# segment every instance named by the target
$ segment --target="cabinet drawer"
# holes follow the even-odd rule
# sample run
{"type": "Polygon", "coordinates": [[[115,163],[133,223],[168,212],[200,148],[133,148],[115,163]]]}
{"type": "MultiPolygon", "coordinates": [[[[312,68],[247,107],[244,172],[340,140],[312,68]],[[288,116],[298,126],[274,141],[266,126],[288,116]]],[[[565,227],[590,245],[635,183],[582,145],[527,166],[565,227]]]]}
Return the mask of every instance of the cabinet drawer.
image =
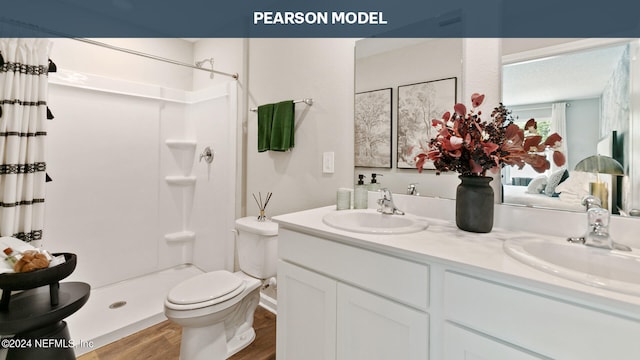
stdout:
{"type": "Polygon", "coordinates": [[[451,323],[446,322],[444,326],[444,359],[451,360],[487,359],[496,360],[536,360],[545,358],[520,349],[515,348],[504,343],[461,328],[451,323]]]}
{"type": "Polygon", "coordinates": [[[576,304],[496,283],[453,272],[445,272],[444,311],[446,319],[551,358],[560,359],[618,359],[640,359],[640,344],[637,340],[637,336],[640,332],[640,323],[630,319],[599,311],[576,304]]]}
{"type": "Polygon", "coordinates": [[[429,266],[383,254],[284,229],[280,229],[278,248],[280,258],[290,262],[298,264],[341,281],[395,300],[421,310],[427,310],[429,298],[429,266]]]}

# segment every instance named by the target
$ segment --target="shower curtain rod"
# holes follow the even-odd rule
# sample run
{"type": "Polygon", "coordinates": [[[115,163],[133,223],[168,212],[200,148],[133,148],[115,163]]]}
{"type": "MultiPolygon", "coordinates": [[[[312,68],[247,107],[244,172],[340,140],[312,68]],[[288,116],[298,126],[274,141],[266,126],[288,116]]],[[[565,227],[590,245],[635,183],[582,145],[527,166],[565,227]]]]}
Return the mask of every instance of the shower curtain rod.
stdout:
{"type": "Polygon", "coordinates": [[[85,38],[79,38],[75,37],[38,26],[36,25],[2,17],[0,17],[0,22],[3,22],[12,25],[25,28],[33,31],[50,34],[59,37],[66,38],[98,46],[147,58],[172,64],[199,70],[231,77],[237,80],[239,76],[238,73],[228,73],[204,68],[186,63],[181,62],[137,51],[119,47],[101,42],[85,38]]]}
{"type": "Polygon", "coordinates": [[[101,42],[85,38],[79,38],[71,37],[71,39],[78,41],[87,43],[98,46],[104,47],[109,49],[127,53],[151,59],[169,63],[177,65],[205,71],[212,73],[217,74],[228,76],[233,78],[237,80],[239,76],[238,73],[228,73],[211,69],[209,69],[169,59],[137,51],[119,47],[101,42]]]}

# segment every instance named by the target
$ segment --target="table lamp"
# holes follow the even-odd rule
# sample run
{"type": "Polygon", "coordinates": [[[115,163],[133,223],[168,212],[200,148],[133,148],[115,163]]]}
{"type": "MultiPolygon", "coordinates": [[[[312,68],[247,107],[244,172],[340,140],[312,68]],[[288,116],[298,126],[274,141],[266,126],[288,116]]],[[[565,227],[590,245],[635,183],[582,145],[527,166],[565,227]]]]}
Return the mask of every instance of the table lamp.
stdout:
{"type": "Polygon", "coordinates": [[[595,156],[590,156],[580,161],[575,167],[576,171],[588,172],[596,174],[596,182],[590,182],[590,194],[600,198],[602,203],[602,207],[608,209],[608,192],[607,183],[600,181],[599,174],[620,175],[624,175],[624,168],[618,161],[608,156],[600,155],[593,155],[595,156]]]}

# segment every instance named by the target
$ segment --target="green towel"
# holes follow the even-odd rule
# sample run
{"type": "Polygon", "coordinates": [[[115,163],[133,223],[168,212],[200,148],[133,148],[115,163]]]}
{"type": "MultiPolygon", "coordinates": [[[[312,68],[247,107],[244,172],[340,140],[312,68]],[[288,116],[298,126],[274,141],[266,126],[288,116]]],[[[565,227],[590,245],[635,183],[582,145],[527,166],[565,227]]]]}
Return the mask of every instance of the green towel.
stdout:
{"type": "Polygon", "coordinates": [[[270,150],[279,151],[285,151],[294,147],[295,113],[295,106],[293,100],[289,100],[280,102],[274,105],[273,114],[273,119],[270,138],[270,150]]]}
{"type": "Polygon", "coordinates": [[[270,149],[271,133],[272,126],[273,120],[274,108],[274,104],[266,104],[258,107],[258,152],[263,152],[270,149]]]}

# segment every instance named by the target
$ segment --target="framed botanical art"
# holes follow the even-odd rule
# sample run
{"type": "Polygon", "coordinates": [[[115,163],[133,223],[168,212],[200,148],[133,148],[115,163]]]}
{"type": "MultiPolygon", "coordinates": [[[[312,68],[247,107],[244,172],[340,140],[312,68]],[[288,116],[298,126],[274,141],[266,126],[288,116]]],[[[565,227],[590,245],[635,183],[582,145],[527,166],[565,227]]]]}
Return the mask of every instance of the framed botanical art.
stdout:
{"type": "MultiPolygon", "coordinates": [[[[397,168],[415,168],[414,158],[420,146],[426,147],[430,139],[436,135],[431,123],[431,119],[441,119],[444,113],[451,110],[456,103],[457,85],[457,77],[443,79],[401,86],[398,87],[397,153],[397,168]]],[[[427,161],[423,167],[425,169],[435,169],[432,162],[427,161]]]]}
{"type": "Polygon", "coordinates": [[[391,134],[392,114],[391,110],[392,94],[392,88],[383,89],[359,93],[355,94],[355,144],[354,148],[355,156],[355,167],[368,167],[391,168],[392,157],[391,152],[392,141],[391,134]]]}

